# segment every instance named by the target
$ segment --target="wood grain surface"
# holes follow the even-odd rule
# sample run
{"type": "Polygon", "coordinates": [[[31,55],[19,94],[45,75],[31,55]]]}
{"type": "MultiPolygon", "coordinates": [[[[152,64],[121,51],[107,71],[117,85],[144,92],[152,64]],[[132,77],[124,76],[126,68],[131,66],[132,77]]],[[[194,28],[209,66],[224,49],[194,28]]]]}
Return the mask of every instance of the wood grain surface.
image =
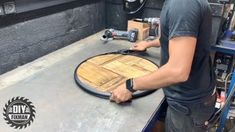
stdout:
{"type": "Polygon", "coordinates": [[[110,54],[106,55],[102,55],[89,59],[81,64],[78,68],[76,72],[77,75],[80,80],[84,83],[100,91],[106,92],[110,92],[111,91],[121,84],[125,82],[128,78],[133,78],[145,75],[150,73],[158,69],[158,68],[155,64],[150,61],[143,58],[129,55],[113,54],[110,54]]]}

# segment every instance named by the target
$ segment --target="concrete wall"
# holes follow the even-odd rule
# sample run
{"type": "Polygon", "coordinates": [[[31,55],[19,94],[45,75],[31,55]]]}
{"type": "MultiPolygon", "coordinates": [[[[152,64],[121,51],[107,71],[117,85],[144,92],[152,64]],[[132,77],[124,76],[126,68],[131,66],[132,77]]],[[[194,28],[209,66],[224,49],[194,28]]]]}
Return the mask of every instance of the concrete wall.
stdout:
{"type": "Polygon", "coordinates": [[[87,0],[85,3],[81,4],[81,2],[76,2],[71,5],[61,6],[28,13],[10,16],[1,17],[0,20],[0,74],[1,74],[33,60],[37,58],[81,39],[85,37],[95,33],[105,28],[105,5],[104,1],[100,0],[87,0]]]}

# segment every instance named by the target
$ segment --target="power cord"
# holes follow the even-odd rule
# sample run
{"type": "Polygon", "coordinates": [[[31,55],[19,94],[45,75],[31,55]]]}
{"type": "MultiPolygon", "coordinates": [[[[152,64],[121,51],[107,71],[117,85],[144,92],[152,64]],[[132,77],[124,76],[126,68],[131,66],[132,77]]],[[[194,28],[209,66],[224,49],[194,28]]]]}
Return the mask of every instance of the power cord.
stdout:
{"type": "MultiPolygon", "coordinates": [[[[135,14],[141,10],[147,2],[147,0],[143,0],[142,4],[139,6],[139,8],[134,11],[133,11],[128,12],[126,13],[130,15],[135,14]]],[[[126,0],[124,0],[124,4],[125,4],[125,1],[126,0]]],[[[125,6],[127,5],[124,5],[124,7],[125,6]]],[[[142,0],[140,0],[140,1],[141,1],[142,0]]]]}

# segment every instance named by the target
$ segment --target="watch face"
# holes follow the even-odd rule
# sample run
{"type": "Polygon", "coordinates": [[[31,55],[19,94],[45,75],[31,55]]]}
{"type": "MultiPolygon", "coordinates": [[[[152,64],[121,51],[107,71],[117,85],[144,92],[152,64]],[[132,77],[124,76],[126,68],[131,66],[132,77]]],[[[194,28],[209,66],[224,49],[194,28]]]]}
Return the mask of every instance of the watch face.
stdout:
{"type": "Polygon", "coordinates": [[[126,81],[127,87],[128,89],[132,89],[133,87],[133,79],[129,79],[126,81]]]}
{"type": "Polygon", "coordinates": [[[103,55],[100,55],[90,58],[86,60],[80,64],[79,65],[75,71],[75,79],[78,85],[87,91],[87,89],[103,94],[112,92],[112,91],[120,85],[124,83],[125,83],[126,79],[139,77],[150,73],[158,69],[158,66],[152,62],[144,58],[136,56],[131,55],[113,54],[107,54],[103,55]]]}
{"type": "Polygon", "coordinates": [[[137,91],[133,89],[133,79],[131,78],[132,79],[128,79],[126,82],[126,87],[129,91],[133,93],[133,92],[137,91]]]}

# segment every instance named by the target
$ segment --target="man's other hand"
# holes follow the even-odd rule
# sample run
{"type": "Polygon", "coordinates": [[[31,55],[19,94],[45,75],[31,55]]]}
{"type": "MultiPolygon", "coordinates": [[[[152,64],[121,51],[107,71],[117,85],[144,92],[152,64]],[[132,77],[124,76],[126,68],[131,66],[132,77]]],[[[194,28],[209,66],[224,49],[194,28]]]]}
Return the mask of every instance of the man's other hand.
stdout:
{"type": "Polygon", "coordinates": [[[114,89],[110,98],[110,101],[115,101],[113,102],[120,103],[125,102],[131,100],[132,96],[132,93],[127,89],[126,88],[125,84],[121,84],[123,85],[118,86],[115,90],[114,89]]]}
{"type": "Polygon", "coordinates": [[[141,51],[145,51],[148,47],[148,42],[144,41],[141,41],[141,42],[134,44],[130,49],[130,50],[141,51]]]}

